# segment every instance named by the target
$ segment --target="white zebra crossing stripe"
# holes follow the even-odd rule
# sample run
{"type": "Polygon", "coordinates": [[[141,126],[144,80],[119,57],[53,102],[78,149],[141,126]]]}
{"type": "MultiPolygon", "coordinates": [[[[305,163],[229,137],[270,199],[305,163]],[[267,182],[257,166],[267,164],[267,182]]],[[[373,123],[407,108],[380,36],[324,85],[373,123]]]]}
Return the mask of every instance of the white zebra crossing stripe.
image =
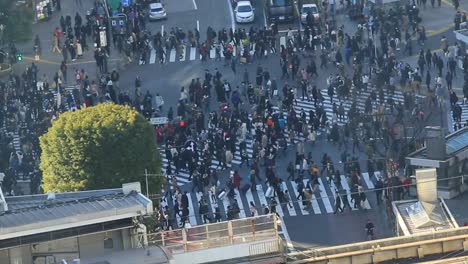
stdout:
{"type": "MultiPolygon", "coordinates": [[[[336,185],[335,185],[333,181],[331,182],[332,192],[335,200],[336,202],[336,190],[340,191],[339,190],[339,187],[338,189],[336,185]]],[[[351,203],[350,199],[351,199],[347,191],[347,194],[343,196],[342,194],[341,197],[343,199],[347,199],[350,205],[351,203]]],[[[351,207],[353,211],[354,210],[358,210],[358,208],[351,207]]],[[[343,206],[343,203],[340,205],[343,206]]]]}
{"type": "Polygon", "coordinates": [[[179,59],[179,61],[185,61],[186,59],[186,47],[185,45],[181,45],[181,53],[179,59]]]}
{"type": "Polygon", "coordinates": [[[318,178],[319,184],[320,196],[323,203],[327,212],[328,213],[329,213],[333,212],[333,208],[331,204],[325,189],[323,185],[322,179],[320,178],[318,178]]]}
{"type": "MultiPolygon", "coordinates": [[[[312,193],[312,198],[311,196],[312,200],[311,201],[312,207],[314,214],[321,214],[321,210],[316,197],[314,193],[312,193]]],[[[303,180],[304,186],[307,186],[308,182],[309,181],[305,179],[303,180]]]]}
{"type": "MultiPolygon", "coordinates": [[[[249,188],[245,194],[247,201],[247,202],[249,205],[249,217],[250,215],[250,202],[253,202],[255,206],[255,202],[252,191],[251,192],[251,188],[249,188]]],[[[259,214],[258,210],[257,213],[258,214],[259,214]]],[[[259,209],[258,207],[257,210],[259,209]]]]}
{"type": "Polygon", "coordinates": [[[196,215],[199,213],[195,211],[195,206],[194,208],[193,201],[191,195],[191,193],[187,192],[188,201],[189,205],[189,220],[191,225],[195,225],[197,224],[196,215]]]}
{"type": "Polygon", "coordinates": [[[196,56],[196,49],[195,47],[191,47],[190,50],[190,59],[189,57],[190,61],[191,61],[195,60],[196,56]]]}
{"type": "Polygon", "coordinates": [[[154,64],[156,60],[156,50],[152,48],[151,47],[150,53],[150,57],[149,62],[150,64],[154,64]]]}
{"type": "MultiPolygon", "coordinates": [[[[264,194],[263,189],[261,184],[259,184],[255,187],[257,188],[257,192],[256,190],[260,203],[261,203],[261,209],[262,211],[263,210],[263,206],[268,206],[268,204],[266,198],[264,194]]],[[[261,215],[262,214],[264,213],[261,211],[261,215]]]]}
{"type": "Polygon", "coordinates": [[[223,199],[221,199],[223,204],[226,215],[227,215],[227,209],[229,205],[230,207],[230,203],[227,193],[228,195],[228,191],[229,190],[225,189],[226,194],[223,199]]]}
{"type": "Polygon", "coordinates": [[[176,58],[176,51],[175,49],[171,49],[170,53],[169,62],[175,62],[176,58]]]}
{"type": "Polygon", "coordinates": [[[215,201],[219,200],[217,198],[216,192],[214,195],[213,194],[210,190],[208,193],[209,196],[207,200],[208,200],[208,203],[210,206],[213,214],[215,214],[216,210],[215,211],[217,204],[216,202],[213,202],[212,197],[214,196],[215,197],[215,201]]]}
{"type": "Polygon", "coordinates": [[[368,173],[361,173],[361,174],[365,181],[368,188],[369,189],[374,189],[375,187],[372,181],[372,178],[371,180],[368,173]]]}
{"type": "Polygon", "coordinates": [[[281,36],[280,39],[280,46],[282,46],[286,47],[286,37],[285,36],[281,36]]]}
{"type": "Polygon", "coordinates": [[[383,180],[382,175],[383,174],[379,171],[375,171],[374,174],[374,175],[376,179],[377,180],[381,180],[382,181],[383,180]]]}
{"type": "MultiPolygon", "coordinates": [[[[293,181],[284,181],[288,188],[293,187],[293,191],[291,191],[291,204],[298,203],[300,210],[295,211],[297,207],[289,208],[289,216],[317,214],[317,215],[321,214],[320,206],[324,206],[327,214],[331,214],[335,211],[330,199],[334,199],[325,194],[330,190],[332,193],[333,197],[336,197],[335,190],[341,188],[333,183],[330,185],[325,185],[323,180],[319,178],[319,185],[320,195],[317,195],[318,201],[315,195],[312,195],[311,201],[312,205],[312,210],[308,211],[303,208],[301,200],[296,199],[298,194],[297,189],[297,184],[293,181]]],[[[234,188],[234,190],[239,206],[240,211],[239,216],[241,218],[250,217],[250,212],[249,207],[252,201],[255,205],[259,215],[263,214],[264,205],[267,207],[271,206],[268,199],[265,195],[267,190],[260,184],[258,184],[256,192],[253,192],[249,189],[244,193],[234,188]],[[246,200],[249,206],[245,207],[244,200],[246,200]],[[260,205],[259,203],[255,201],[260,201],[260,205]]],[[[214,202],[212,201],[211,196],[204,197],[202,192],[195,193],[187,193],[189,204],[189,221],[191,225],[199,225],[203,223],[203,218],[199,213],[199,201],[203,198],[206,198],[207,205],[211,208],[211,212],[214,213],[219,199],[214,202]]],[[[350,205],[350,189],[348,184],[344,175],[341,175],[342,188],[347,191],[347,195],[341,195],[342,199],[348,199],[350,205]]],[[[285,217],[284,210],[279,203],[278,195],[275,198],[278,204],[276,207],[277,212],[281,217],[285,217]]],[[[230,200],[227,196],[222,199],[221,203],[224,208],[224,212],[227,214],[227,208],[230,204],[230,200]]],[[[363,205],[363,208],[370,209],[370,203],[366,200],[363,205]]],[[[181,224],[179,215],[176,218],[179,225],[181,224]]],[[[308,179],[304,179],[304,184],[307,184],[308,179]]],[[[352,210],[358,210],[360,209],[354,208],[352,205],[352,210]]],[[[176,197],[172,197],[173,200],[178,198],[176,197]]]]}
{"type": "MultiPolygon", "coordinates": [[[[347,199],[349,204],[351,205],[351,197],[348,191],[345,188],[346,192],[346,195],[341,195],[342,199],[347,199]]],[[[332,180],[332,186],[335,190],[339,190],[339,188],[337,188],[333,182],[332,180]]],[[[353,208],[355,207],[351,206],[352,210],[358,210],[358,208],[353,208]]],[[[341,179],[340,182],[344,181],[343,180],[342,176],[343,177],[345,176],[341,175],[340,178],[341,179]]],[[[334,194],[333,194],[336,200],[336,195],[333,191],[334,194]]],[[[340,184],[343,185],[343,183],[340,184]]],[[[342,187],[341,185],[340,188],[342,187]]]]}
{"type": "Polygon", "coordinates": [[[290,216],[296,216],[296,212],[292,203],[291,202],[292,199],[291,199],[289,191],[286,193],[283,191],[288,190],[286,182],[283,181],[281,185],[282,185],[283,194],[286,196],[287,195],[288,195],[287,200],[290,202],[285,204],[284,203],[284,207],[288,209],[289,215],[290,216]]]}
{"type": "Polygon", "coordinates": [[[236,200],[237,200],[240,211],[239,215],[241,219],[242,218],[245,218],[246,216],[245,212],[244,207],[241,196],[237,188],[234,189],[236,196],[236,200]]]}
{"type": "MultiPolygon", "coordinates": [[[[299,208],[301,209],[302,215],[309,215],[309,213],[306,209],[305,211],[302,201],[298,200],[297,200],[299,208]]],[[[296,199],[299,196],[299,192],[297,190],[297,183],[293,181],[292,183],[291,181],[291,183],[293,187],[293,191],[296,199]]]]}
{"type": "MultiPolygon", "coordinates": [[[[341,182],[343,187],[347,192],[348,193],[350,193],[350,188],[348,184],[348,182],[345,176],[343,175],[341,175],[341,180],[342,178],[341,182]]],[[[367,198],[366,201],[364,203],[364,207],[368,209],[372,208],[371,207],[367,198]]],[[[354,207],[353,205],[352,207],[354,207]]]]}

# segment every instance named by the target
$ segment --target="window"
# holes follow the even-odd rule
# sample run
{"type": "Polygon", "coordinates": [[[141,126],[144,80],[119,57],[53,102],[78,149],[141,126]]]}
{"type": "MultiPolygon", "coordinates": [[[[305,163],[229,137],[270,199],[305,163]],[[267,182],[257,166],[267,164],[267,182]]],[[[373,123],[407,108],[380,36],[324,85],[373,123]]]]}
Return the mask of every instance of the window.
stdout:
{"type": "Polygon", "coordinates": [[[159,7],[160,8],[155,8],[151,9],[151,12],[159,12],[163,11],[163,9],[159,7]]]}
{"type": "Polygon", "coordinates": [[[292,5],[292,0],[270,0],[270,4],[273,6],[285,6],[292,5]]]}
{"type": "Polygon", "coordinates": [[[242,13],[243,12],[251,12],[252,10],[253,9],[249,6],[239,6],[237,10],[237,11],[242,13]]]}

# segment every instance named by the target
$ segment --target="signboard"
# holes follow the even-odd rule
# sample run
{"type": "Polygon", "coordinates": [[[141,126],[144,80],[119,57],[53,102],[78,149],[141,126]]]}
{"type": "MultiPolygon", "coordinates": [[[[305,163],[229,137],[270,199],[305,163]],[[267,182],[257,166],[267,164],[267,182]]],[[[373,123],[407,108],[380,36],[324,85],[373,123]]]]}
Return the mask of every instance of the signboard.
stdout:
{"type": "Polygon", "coordinates": [[[192,140],[187,140],[189,141],[186,141],[185,145],[185,149],[193,152],[197,152],[197,144],[196,142],[192,140]]]}
{"type": "Polygon", "coordinates": [[[126,26],[126,21],[127,19],[125,15],[121,14],[117,14],[116,16],[111,17],[112,33],[115,34],[126,34],[127,29],[126,26]]]}
{"type": "Polygon", "coordinates": [[[131,0],[122,0],[122,6],[127,7],[131,5],[131,0]]]}
{"type": "Polygon", "coordinates": [[[156,117],[154,118],[150,118],[150,122],[152,125],[156,125],[167,124],[168,122],[168,118],[166,117],[156,117]]]}
{"type": "Polygon", "coordinates": [[[100,46],[102,47],[106,47],[107,45],[107,39],[106,32],[105,30],[101,30],[99,33],[100,39],[100,46]]]}

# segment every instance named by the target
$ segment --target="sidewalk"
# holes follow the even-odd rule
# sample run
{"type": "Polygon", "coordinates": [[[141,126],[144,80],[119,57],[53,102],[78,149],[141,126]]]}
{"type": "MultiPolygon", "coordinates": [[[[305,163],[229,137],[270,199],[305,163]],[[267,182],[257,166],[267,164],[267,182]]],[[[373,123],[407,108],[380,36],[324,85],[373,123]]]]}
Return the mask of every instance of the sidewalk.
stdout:
{"type": "MultiPolygon", "coordinates": [[[[60,16],[70,15],[72,19],[72,25],[74,25],[74,18],[77,12],[79,13],[85,24],[86,20],[86,12],[94,7],[94,1],[84,0],[80,6],[77,1],[68,0],[61,2],[62,6],[61,11],[54,10],[50,20],[46,21],[39,21],[31,26],[33,34],[30,41],[26,43],[20,43],[16,44],[18,50],[22,52],[24,61],[16,63],[13,67],[16,73],[22,73],[27,65],[30,65],[32,61],[38,66],[39,72],[39,77],[42,77],[44,73],[50,80],[58,69],[63,59],[62,54],[56,53],[52,53],[53,35],[53,31],[56,27],[60,27],[60,16]],[[39,35],[41,46],[41,54],[39,62],[34,60],[33,42],[36,34],[39,35]]],[[[91,80],[97,78],[97,69],[94,57],[93,42],[89,37],[87,41],[89,49],[83,51],[83,57],[73,62],[69,59],[67,64],[70,73],[77,69],[84,69],[88,74],[91,80]]],[[[119,54],[111,49],[111,53],[108,59],[108,69],[119,68],[119,54]]]]}

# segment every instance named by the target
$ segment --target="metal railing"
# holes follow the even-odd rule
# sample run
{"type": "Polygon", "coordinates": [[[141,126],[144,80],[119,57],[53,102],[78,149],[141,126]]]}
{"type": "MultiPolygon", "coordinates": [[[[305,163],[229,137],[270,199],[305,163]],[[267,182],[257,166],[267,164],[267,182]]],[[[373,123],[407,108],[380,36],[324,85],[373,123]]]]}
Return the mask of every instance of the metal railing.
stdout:
{"type": "Polygon", "coordinates": [[[148,244],[151,245],[163,246],[173,254],[177,254],[225,246],[229,245],[245,243],[264,240],[274,238],[278,238],[277,223],[277,217],[273,214],[228,221],[173,230],[164,231],[156,233],[148,234],[148,244]]]}

